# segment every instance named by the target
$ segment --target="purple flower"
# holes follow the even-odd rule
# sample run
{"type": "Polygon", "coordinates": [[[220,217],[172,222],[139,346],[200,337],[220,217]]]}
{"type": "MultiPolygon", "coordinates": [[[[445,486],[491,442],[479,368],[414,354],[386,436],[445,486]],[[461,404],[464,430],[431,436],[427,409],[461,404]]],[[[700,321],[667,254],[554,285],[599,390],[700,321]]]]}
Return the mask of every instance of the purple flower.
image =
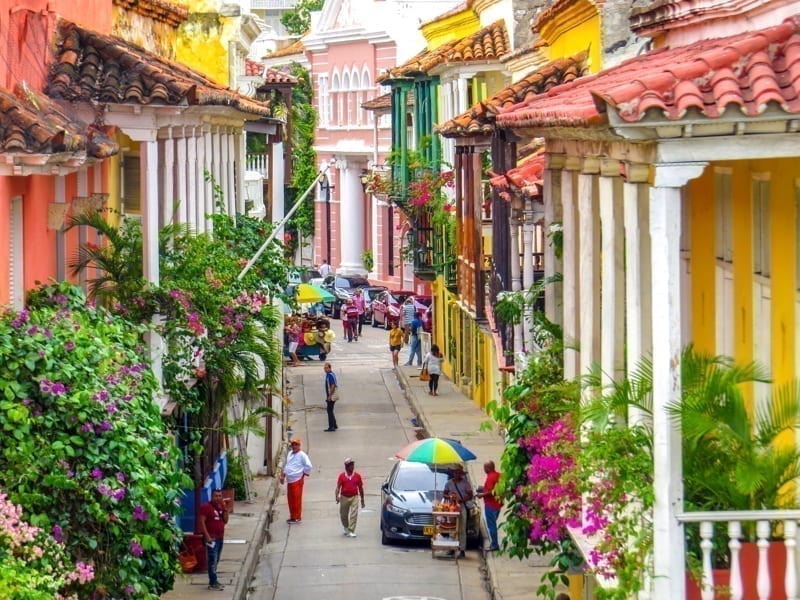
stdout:
{"type": "Polygon", "coordinates": [[[52,536],[57,542],[61,543],[63,540],[63,531],[60,525],[54,525],[51,531],[52,536]]]}
{"type": "Polygon", "coordinates": [[[104,421],[97,425],[95,429],[96,433],[101,433],[112,429],[113,425],[108,421],[104,421]]]}
{"type": "Polygon", "coordinates": [[[132,585],[128,585],[124,590],[124,593],[127,595],[132,595],[134,592],[135,591],[132,585]]]}
{"type": "Polygon", "coordinates": [[[100,484],[97,486],[97,490],[100,494],[105,495],[110,495],[111,491],[108,486],[104,484],[100,484]]]}
{"type": "Polygon", "coordinates": [[[130,551],[133,556],[138,558],[142,556],[143,552],[143,547],[135,540],[131,540],[130,545],[130,551]]]}
{"type": "Polygon", "coordinates": [[[100,391],[94,394],[92,399],[96,402],[104,402],[109,399],[109,394],[107,390],[100,390],[100,391]]]}
{"type": "Polygon", "coordinates": [[[27,334],[30,335],[34,335],[39,332],[39,330],[38,326],[34,325],[27,330],[27,334]]]}
{"type": "Polygon", "coordinates": [[[159,518],[164,521],[169,521],[170,519],[171,518],[169,513],[164,512],[159,515],[159,518]]]}
{"type": "Polygon", "coordinates": [[[117,407],[115,403],[111,402],[106,405],[106,409],[109,414],[113,414],[117,412],[117,407]]]}
{"type": "Polygon", "coordinates": [[[72,351],[75,349],[75,345],[74,342],[70,341],[68,341],[64,344],[64,348],[68,351],[72,351]]]}
{"type": "Polygon", "coordinates": [[[124,487],[113,492],[111,495],[114,499],[118,501],[122,500],[125,497],[126,493],[126,489],[125,491],[124,487]]]}
{"type": "Polygon", "coordinates": [[[134,507],[132,516],[134,520],[144,521],[148,520],[148,515],[144,510],[142,506],[138,505],[134,507]]]}
{"type": "Polygon", "coordinates": [[[95,467],[91,472],[91,476],[95,479],[102,479],[104,475],[103,476],[103,471],[99,468],[95,467]]]}
{"type": "Polygon", "coordinates": [[[19,328],[25,323],[29,321],[29,314],[27,309],[23,309],[22,311],[18,313],[16,317],[11,322],[12,327],[19,328]]]}
{"type": "Polygon", "coordinates": [[[121,472],[117,472],[116,474],[116,478],[119,482],[124,483],[126,478],[125,479],[125,475],[121,472]]]}

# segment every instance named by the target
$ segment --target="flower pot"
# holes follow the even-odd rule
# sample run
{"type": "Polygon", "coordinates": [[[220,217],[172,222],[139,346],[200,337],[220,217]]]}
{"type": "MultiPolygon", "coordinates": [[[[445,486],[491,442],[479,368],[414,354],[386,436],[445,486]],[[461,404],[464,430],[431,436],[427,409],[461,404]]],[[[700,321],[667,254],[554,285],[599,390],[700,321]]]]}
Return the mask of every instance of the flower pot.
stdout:
{"type": "Polygon", "coordinates": [[[205,572],[207,569],[207,558],[206,547],[204,543],[203,536],[200,534],[184,534],[184,544],[189,551],[194,553],[197,563],[192,572],[205,572]]]}
{"type": "MultiPolygon", "coordinates": [[[[715,591],[714,600],[726,600],[730,598],[730,569],[712,569],[715,591]]],[[[687,571],[686,576],[686,600],[701,600],[700,583],[693,578],[691,574],[687,571]]]]}
{"type": "MultiPolygon", "coordinates": [[[[770,542],[767,553],[768,559],[768,569],[771,586],[770,600],[786,600],[785,585],[786,555],[786,549],[783,541],[770,542]]],[[[754,600],[758,599],[757,590],[758,548],[756,542],[743,542],[740,554],[740,560],[743,582],[744,600],[754,600]]]]}

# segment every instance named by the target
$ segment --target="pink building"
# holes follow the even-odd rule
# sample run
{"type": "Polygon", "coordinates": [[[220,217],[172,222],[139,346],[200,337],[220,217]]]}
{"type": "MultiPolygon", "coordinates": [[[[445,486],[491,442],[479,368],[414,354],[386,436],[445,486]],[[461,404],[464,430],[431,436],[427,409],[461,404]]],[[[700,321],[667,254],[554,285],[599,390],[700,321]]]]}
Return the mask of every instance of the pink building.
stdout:
{"type": "Polygon", "coordinates": [[[400,211],[388,203],[386,198],[368,193],[363,183],[371,173],[383,171],[391,146],[391,104],[387,89],[375,83],[381,73],[408,59],[426,43],[418,28],[419,23],[457,5],[454,1],[433,1],[409,8],[408,4],[391,0],[335,0],[326,2],[322,11],[314,15],[311,30],[299,43],[266,57],[267,67],[297,60],[311,71],[318,118],[315,147],[320,168],[328,167],[327,177],[317,192],[315,216],[314,264],[326,259],[340,275],[367,275],[372,282],[395,289],[411,289],[424,293],[426,284],[415,280],[412,265],[404,260],[407,225],[400,211]],[[372,268],[368,271],[364,264],[372,257],[372,268]]]}

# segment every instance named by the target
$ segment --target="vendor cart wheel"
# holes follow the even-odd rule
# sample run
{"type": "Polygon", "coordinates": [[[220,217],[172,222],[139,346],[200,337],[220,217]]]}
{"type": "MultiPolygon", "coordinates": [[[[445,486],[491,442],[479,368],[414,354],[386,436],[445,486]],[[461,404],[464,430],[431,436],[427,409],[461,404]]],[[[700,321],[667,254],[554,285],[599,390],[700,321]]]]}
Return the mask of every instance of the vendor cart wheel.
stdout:
{"type": "Polygon", "coordinates": [[[319,354],[319,359],[320,361],[324,361],[326,359],[327,355],[328,354],[322,353],[319,354]]]}

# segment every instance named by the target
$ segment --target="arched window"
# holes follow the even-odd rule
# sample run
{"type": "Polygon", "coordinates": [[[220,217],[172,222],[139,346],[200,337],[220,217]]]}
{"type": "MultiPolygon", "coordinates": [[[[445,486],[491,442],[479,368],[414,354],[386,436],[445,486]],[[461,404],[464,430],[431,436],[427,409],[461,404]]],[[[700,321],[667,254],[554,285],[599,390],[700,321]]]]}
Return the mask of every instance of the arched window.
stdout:
{"type": "Polygon", "coordinates": [[[362,97],[360,77],[358,73],[354,70],[352,77],[351,88],[353,90],[352,95],[351,111],[355,113],[355,119],[349,119],[349,123],[355,121],[355,125],[361,125],[362,120],[361,115],[362,111],[361,106],[361,101],[362,97]]]}
{"type": "Polygon", "coordinates": [[[329,81],[328,74],[320,74],[318,78],[318,106],[320,125],[325,126],[329,125],[331,116],[330,96],[329,81]]]}
{"type": "Polygon", "coordinates": [[[340,124],[341,120],[340,97],[342,93],[340,84],[339,75],[335,70],[332,77],[330,104],[330,119],[329,123],[332,125],[336,125],[340,124]]]}
{"type": "Polygon", "coordinates": [[[375,97],[375,93],[371,88],[371,80],[368,67],[364,65],[361,78],[361,87],[363,91],[359,103],[358,103],[360,115],[366,113],[364,116],[364,122],[369,125],[372,125],[374,116],[372,111],[364,111],[360,108],[362,103],[375,97]]]}
{"type": "Polygon", "coordinates": [[[345,71],[342,80],[342,98],[340,103],[341,115],[341,125],[350,125],[352,121],[351,106],[352,88],[350,76],[349,72],[345,71]]]}

